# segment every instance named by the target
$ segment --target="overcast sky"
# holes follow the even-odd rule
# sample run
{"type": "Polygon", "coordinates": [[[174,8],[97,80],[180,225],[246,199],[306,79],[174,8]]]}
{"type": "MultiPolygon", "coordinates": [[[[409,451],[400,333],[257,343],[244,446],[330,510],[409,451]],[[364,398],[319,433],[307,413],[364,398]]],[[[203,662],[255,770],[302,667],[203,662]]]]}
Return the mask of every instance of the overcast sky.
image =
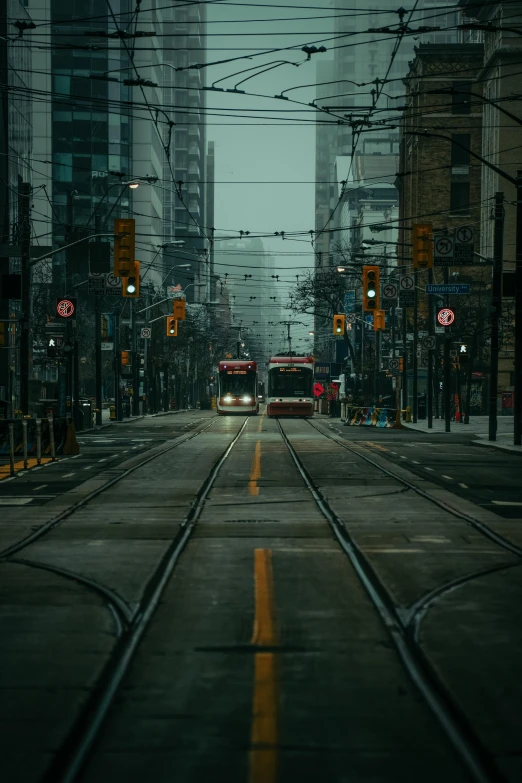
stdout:
{"type": "MultiPolygon", "coordinates": [[[[269,233],[314,230],[315,111],[290,102],[246,95],[207,92],[207,138],[216,143],[216,203],[215,228],[232,236],[244,231],[269,233]],[[211,116],[212,111],[226,116],[211,116]]],[[[231,77],[217,83],[216,87],[233,88],[243,79],[257,72],[253,70],[234,76],[239,71],[258,66],[260,71],[276,60],[286,60],[300,65],[285,64],[238,85],[237,89],[263,96],[273,96],[291,87],[315,83],[315,58],[332,56],[317,54],[308,62],[300,47],[316,40],[330,38],[333,31],[332,12],[326,3],[310,0],[289,7],[279,4],[268,7],[248,1],[240,4],[218,3],[207,5],[207,62],[251,54],[255,57],[204,69],[206,87],[225,77],[231,77]],[[296,50],[257,55],[266,49],[293,46],[296,50]]],[[[313,267],[313,251],[309,242],[271,239],[263,239],[264,247],[274,255],[277,265],[286,281],[293,281],[303,267],[313,267]]],[[[315,88],[291,91],[289,96],[308,104],[315,96],[315,88]]],[[[280,291],[285,301],[291,283],[280,283],[280,291]]],[[[302,327],[295,331],[304,334],[309,330],[302,327]]]]}

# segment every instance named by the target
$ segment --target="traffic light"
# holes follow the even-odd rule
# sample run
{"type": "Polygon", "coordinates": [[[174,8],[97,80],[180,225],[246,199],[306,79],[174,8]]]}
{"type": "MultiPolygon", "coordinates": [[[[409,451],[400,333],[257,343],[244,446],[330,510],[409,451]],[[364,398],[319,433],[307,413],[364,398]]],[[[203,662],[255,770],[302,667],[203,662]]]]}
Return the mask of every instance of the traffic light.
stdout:
{"type": "Polygon", "coordinates": [[[130,365],[130,352],[128,351],[121,351],[121,365],[126,366],[130,365]]]}
{"type": "Polygon", "coordinates": [[[375,312],[380,309],[380,267],[365,265],[363,268],[363,310],[367,312],[375,312]]]}
{"type": "Polygon", "coordinates": [[[170,337],[177,336],[178,332],[178,322],[176,318],[168,316],[166,320],[166,335],[170,337]]]}
{"type": "Polygon", "coordinates": [[[186,316],[186,300],[181,298],[173,300],[173,314],[176,319],[181,320],[185,320],[186,316]]]}
{"type": "Polygon", "coordinates": [[[412,252],[413,258],[413,266],[416,270],[420,268],[427,269],[433,267],[433,247],[432,230],[433,228],[431,223],[424,223],[420,224],[413,224],[412,229],[412,240],[413,248],[412,252]]]}
{"type": "Polygon", "coordinates": [[[404,361],[403,357],[400,357],[399,360],[399,371],[402,372],[404,371],[404,361]]]}
{"type": "Polygon", "coordinates": [[[345,316],[341,314],[336,314],[333,319],[333,335],[344,336],[345,330],[345,316]]]}
{"type": "Polygon", "coordinates": [[[114,277],[128,277],[133,267],[135,252],[135,219],[114,219],[114,258],[113,273],[114,277]]]}
{"type": "Polygon", "coordinates": [[[130,271],[130,275],[127,277],[122,277],[122,296],[128,298],[138,298],[140,295],[140,261],[134,261],[130,271]]]}

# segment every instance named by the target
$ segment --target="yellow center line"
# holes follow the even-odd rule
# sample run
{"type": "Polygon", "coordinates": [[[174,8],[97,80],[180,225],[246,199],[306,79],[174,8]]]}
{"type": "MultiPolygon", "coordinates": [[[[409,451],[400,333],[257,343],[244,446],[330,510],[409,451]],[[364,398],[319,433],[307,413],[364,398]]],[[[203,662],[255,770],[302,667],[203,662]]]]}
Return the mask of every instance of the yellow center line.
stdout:
{"type": "Polygon", "coordinates": [[[250,478],[248,485],[249,494],[255,496],[259,495],[259,488],[257,484],[258,479],[261,477],[261,441],[257,440],[256,446],[252,462],[250,478]]]}
{"type": "MultiPolygon", "coordinates": [[[[249,783],[277,783],[278,708],[278,702],[276,661],[274,651],[256,652],[255,659],[254,690],[252,711],[251,746],[249,757],[249,783]]],[[[254,552],[255,600],[255,618],[251,643],[259,647],[274,647],[279,642],[276,622],[271,550],[258,548],[254,552]]]]}

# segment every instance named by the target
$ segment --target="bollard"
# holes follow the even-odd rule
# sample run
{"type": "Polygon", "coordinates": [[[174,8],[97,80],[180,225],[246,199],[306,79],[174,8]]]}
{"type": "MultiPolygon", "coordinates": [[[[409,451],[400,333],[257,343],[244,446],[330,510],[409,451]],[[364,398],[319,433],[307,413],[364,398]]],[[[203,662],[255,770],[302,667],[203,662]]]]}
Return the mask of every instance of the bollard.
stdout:
{"type": "Polygon", "coordinates": [[[401,429],[402,427],[401,414],[401,410],[397,410],[396,413],[395,429],[396,428],[401,429]]]}
{"type": "Polygon", "coordinates": [[[9,445],[10,467],[10,474],[11,476],[15,475],[14,460],[14,425],[11,421],[8,425],[9,433],[9,445]]]}
{"type": "Polygon", "coordinates": [[[407,406],[406,409],[406,422],[411,422],[411,406],[407,406]]]}
{"type": "Polygon", "coordinates": [[[23,464],[25,470],[28,466],[28,456],[27,449],[28,445],[27,432],[27,421],[25,418],[22,422],[23,446],[23,464]]]}
{"type": "Polygon", "coordinates": [[[54,432],[54,419],[51,413],[48,418],[49,432],[50,445],[50,449],[52,461],[55,461],[56,457],[55,443],[54,432]]]}
{"type": "Polygon", "coordinates": [[[110,406],[110,420],[116,420],[116,407],[114,406],[110,406]]]}
{"type": "Polygon", "coordinates": [[[41,419],[36,419],[36,435],[37,457],[37,464],[40,465],[41,463],[41,419]]]}

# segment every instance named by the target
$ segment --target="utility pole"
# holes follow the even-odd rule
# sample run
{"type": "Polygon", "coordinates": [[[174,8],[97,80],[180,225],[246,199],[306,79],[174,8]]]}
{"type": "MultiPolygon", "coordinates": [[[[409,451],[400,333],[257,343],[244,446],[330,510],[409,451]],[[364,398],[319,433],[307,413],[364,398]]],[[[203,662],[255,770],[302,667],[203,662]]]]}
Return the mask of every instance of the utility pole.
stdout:
{"type": "Polygon", "coordinates": [[[29,413],[29,369],[31,364],[30,341],[29,327],[30,323],[31,299],[30,243],[31,235],[30,204],[32,189],[30,184],[25,182],[20,184],[19,207],[19,222],[21,257],[21,313],[20,324],[21,328],[20,339],[20,393],[19,406],[25,416],[29,413]]]}
{"type": "Polygon", "coordinates": [[[504,192],[497,192],[495,196],[494,219],[494,244],[493,259],[491,313],[489,390],[489,401],[488,412],[489,418],[488,441],[496,441],[497,425],[498,368],[499,354],[499,321],[501,316],[502,298],[503,237],[504,233],[504,192]]]}
{"type": "Polygon", "coordinates": [[[403,409],[406,410],[408,406],[408,374],[407,376],[408,368],[407,341],[407,312],[405,307],[402,307],[402,331],[403,353],[403,373],[402,377],[403,393],[403,409]]]}
{"type": "Polygon", "coordinates": [[[102,421],[102,361],[101,340],[102,342],[101,325],[100,298],[99,294],[95,294],[95,396],[96,418],[96,425],[101,427],[102,421]]]}
{"type": "Polygon", "coordinates": [[[413,386],[412,390],[413,402],[413,422],[417,424],[418,414],[418,358],[417,354],[418,346],[418,269],[414,268],[414,302],[413,325],[413,386]]]}
{"type": "Polygon", "coordinates": [[[514,369],[515,373],[514,394],[514,445],[522,445],[522,171],[518,170],[516,180],[516,255],[515,278],[515,352],[514,369]]]}

